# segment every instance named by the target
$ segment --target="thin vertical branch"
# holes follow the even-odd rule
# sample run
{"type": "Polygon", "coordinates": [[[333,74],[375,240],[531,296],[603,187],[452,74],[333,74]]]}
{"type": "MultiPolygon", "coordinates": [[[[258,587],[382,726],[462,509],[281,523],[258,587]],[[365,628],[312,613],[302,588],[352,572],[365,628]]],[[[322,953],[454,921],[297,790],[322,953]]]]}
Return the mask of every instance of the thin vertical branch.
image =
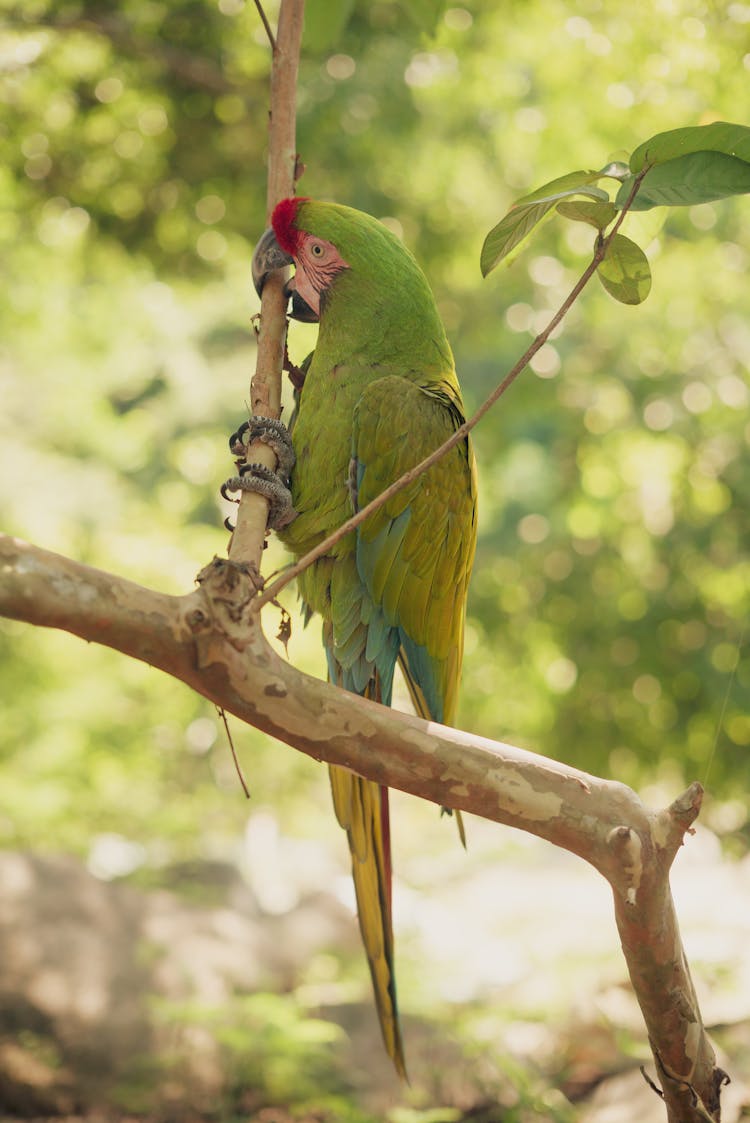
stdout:
{"type": "MultiPolygon", "coordinates": [[[[296,157],[296,87],[305,0],[282,0],[274,45],[271,78],[267,204],[268,219],[276,203],[294,192],[296,157]]],[[[251,413],[278,419],[280,413],[282,370],[286,329],[286,299],[284,293],[285,278],[280,271],[269,277],[262,294],[256,370],[250,386],[251,413]]],[[[229,548],[230,559],[259,569],[266,530],[268,504],[265,498],[254,492],[242,492],[238,508],[237,523],[229,548]]],[[[276,466],[274,452],[266,445],[256,441],[248,450],[248,459],[272,469],[276,466]]]]}

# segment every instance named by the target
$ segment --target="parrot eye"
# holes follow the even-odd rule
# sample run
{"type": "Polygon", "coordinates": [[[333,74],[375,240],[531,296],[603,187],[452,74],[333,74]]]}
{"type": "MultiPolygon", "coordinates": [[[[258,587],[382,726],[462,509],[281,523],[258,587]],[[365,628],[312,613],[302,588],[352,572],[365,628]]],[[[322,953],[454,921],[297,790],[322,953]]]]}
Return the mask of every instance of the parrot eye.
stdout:
{"type": "Polygon", "coordinates": [[[312,255],[319,258],[323,256],[324,252],[323,246],[318,243],[312,243],[310,247],[310,251],[312,255]]]}

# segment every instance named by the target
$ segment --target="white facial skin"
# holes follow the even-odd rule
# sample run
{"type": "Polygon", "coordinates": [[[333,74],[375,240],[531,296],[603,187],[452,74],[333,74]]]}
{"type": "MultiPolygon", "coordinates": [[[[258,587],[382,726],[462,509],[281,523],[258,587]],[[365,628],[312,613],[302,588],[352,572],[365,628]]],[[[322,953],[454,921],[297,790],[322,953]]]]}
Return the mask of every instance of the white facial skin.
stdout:
{"type": "Polygon", "coordinates": [[[295,277],[289,282],[289,288],[295,290],[316,315],[320,316],[320,297],[338,273],[349,267],[333,244],[303,231],[295,256],[295,277]]]}

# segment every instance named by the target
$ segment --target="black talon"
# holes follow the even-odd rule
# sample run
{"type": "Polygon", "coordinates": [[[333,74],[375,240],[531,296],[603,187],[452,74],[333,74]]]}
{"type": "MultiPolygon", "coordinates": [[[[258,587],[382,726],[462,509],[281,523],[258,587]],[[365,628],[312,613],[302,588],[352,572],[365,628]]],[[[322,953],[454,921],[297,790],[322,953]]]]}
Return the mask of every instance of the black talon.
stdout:
{"type": "Polygon", "coordinates": [[[237,459],[238,474],[225,482],[220,489],[222,497],[229,502],[239,502],[229,493],[246,490],[254,491],[265,496],[269,504],[268,526],[272,529],[281,529],[296,517],[288,485],[295,460],[295,456],[287,428],[276,419],[255,416],[242,424],[229,440],[230,449],[237,459]],[[249,447],[256,440],[268,445],[276,455],[278,465],[276,473],[260,464],[245,462],[249,447]]]}
{"type": "Polygon", "coordinates": [[[248,443],[243,441],[243,437],[250,426],[250,421],[245,421],[239,428],[229,439],[229,446],[230,450],[234,455],[243,456],[248,443]]]}
{"type": "Polygon", "coordinates": [[[237,432],[232,435],[229,443],[231,452],[239,457],[244,458],[250,445],[257,440],[270,446],[276,455],[278,463],[277,474],[284,483],[288,482],[296,458],[286,426],[279,420],[257,416],[242,424],[237,432]]]}
{"type": "Polygon", "coordinates": [[[229,502],[236,503],[240,502],[236,499],[233,499],[228,493],[231,489],[227,486],[231,481],[227,480],[220,488],[220,493],[222,498],[229,502]]]}
{"type": "Polygon", "coordinates": [[[222,494],[227,498],[231,498],[225,493],[239,491],[253,491],[264,496],[269,502],[268,526],[272,529],[281,529],[293,520],[297,513],[292,506],[291,493],[277,474],[261,464],[251,463],[242,465],[238,476],[233,477],[226,481],[222,488],[222,494]]]}

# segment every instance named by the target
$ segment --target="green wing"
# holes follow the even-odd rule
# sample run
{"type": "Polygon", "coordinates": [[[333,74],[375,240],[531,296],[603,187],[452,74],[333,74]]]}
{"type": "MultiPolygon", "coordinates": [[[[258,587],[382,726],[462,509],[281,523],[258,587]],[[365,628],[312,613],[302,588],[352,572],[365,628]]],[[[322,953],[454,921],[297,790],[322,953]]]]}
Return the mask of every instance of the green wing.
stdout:
{"type": "MultiPolygon", "coordinates": [[[[450,724],[454,720],[463,650],[463,634],[467,589],[476,543],[476,474],[470,442],[466,439],[368,518],[358,531],[356,550],[357,569],[372,601],[381,609],[385,626],[399,628],[400,660],[419,713],[434,720],[450,724]]],[[[393,374],[371,383],[363,392],[354,414],[353,455],[356,467],[357,506],[361,508],[448,438],[463,421],[461,401],[450,380],[422,386],[393,374]]]]}

